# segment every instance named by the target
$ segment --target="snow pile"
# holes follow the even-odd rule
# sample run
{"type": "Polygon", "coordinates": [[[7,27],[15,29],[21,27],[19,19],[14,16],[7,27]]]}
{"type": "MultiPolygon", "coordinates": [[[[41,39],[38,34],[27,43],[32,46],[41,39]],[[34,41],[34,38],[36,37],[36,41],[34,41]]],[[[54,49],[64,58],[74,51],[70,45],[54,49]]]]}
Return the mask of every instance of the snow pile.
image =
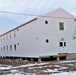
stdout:
{"type": "Polygon", "coordinates": [[[12,66],[8,65],[1,65],[0,63],[0,70],[8,70],[12,68],[12,66]]]}
{"type": "Polygon", "coordinates": [[[76,75],[76,72],[61,72],[61,73],[49,74],[52,75],[76,75]]]}
{"type": "Polygon", "coordinates": [[[62,66],[56,65],[53,66],[57,67],[61,67],[62,66]]]}
{"type": "Polygon", "coordinates": [[[63,70],[68,68],[66,67],[63,67],[59,68],[59,70],[63,70]]]}
{"type": "Polygon", "coordinates": [[[27,67],[40,66],[47,64],[48,63],[38,63],[40,64],[34,63],[36,64],[27,64],[19,66],[13,67],[9,65],[1,65],[0,63],[0,70],[5,70],[14,69],[27,67]]]}
{"type": "Polygon", "coordinates": [[[60,61],[60,63],[69,63],[76,62],[76,60],[68,60],[64,61],[60,61]]]}
{"type": "Polygon", "coordinates": [[[49,69],[43,71],[47,73],[47,72],[51,72],[54,73],[52,72],[56,73],[59,72],[58,69],[53,69],[55,70],[49,69]]]}

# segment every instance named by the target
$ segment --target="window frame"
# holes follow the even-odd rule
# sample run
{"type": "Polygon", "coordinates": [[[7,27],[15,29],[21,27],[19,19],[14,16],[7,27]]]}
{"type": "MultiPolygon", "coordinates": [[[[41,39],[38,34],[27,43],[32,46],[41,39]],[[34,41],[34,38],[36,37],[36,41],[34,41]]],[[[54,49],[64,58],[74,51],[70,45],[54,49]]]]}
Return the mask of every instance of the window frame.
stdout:
{"type": "Polygon", "coordinates": [[[64,22],[59,22],[59,30],[64,30],[64,22]]]}
{"type": "Polygon", "coordinates": [[[59,44],[60,47],[66,47],[67,45],[65,41],[60,41],[59,44]]]}

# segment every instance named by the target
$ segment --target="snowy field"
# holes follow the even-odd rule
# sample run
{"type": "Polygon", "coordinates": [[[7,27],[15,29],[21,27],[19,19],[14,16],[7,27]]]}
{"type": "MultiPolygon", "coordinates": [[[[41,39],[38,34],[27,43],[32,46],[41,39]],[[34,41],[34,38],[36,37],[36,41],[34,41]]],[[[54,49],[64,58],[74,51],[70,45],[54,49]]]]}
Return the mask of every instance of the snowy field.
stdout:
{"type": "Polygon", "coordinates": [[[33,62],[29,63],[16,65],[10,65],[4,64],[0,64],[0,75],[76,75],[76,60],[67,60],[65,61],[56,61],[50,62],[52,61],[44,62],[39,62],[41,63],[37,62],[35,62],[31,63],[33,62]]]}

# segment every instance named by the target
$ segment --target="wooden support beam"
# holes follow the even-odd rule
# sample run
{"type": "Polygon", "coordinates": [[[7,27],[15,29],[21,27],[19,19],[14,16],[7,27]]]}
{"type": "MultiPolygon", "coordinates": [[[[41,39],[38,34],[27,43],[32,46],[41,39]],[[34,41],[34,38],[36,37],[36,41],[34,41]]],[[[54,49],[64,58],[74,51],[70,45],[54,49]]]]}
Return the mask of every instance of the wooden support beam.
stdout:
{"type": "Polygon", "coordinates": [[[38,62],[41,62],[41,58],[38,58],[38,62]]]}

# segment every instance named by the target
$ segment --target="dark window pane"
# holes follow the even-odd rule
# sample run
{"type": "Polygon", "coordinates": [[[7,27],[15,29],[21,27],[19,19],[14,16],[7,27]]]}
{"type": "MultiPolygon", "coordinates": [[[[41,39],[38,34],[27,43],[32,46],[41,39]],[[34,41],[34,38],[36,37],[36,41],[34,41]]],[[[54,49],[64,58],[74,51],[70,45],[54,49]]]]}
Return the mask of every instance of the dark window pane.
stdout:
{"type": "Polygon", "coordinates": [[[1,46],[1,50],[2,52],[2,48],[1,46]]]}
{"type": "Polygon", "coordinates": [[[14,30],[14,37],[16,37],[16,32],[14,30]]]}
{"type": "Polygon", "coordinates": [[[63,42],[60,42],[60,47],[63,47],[63,42]]]}
{"type": "Polygon", "coordinates": [[[4,49],[5,52],[5,47],[3,47],[4,49]]]}
{"type": "Polygon", "coordinates": [[[14,45],[14,50],[16,50],[16,45],[14,45]]]}
{"type": "Polygon", "coordinates": [[[12,52],[12,46],[10,44],[10,49],[12,52]]]}
{"type": "Polygon", "coordinates": [[[8,46],[6,46],[7,50],[8,52],[8,46]]]}
{"type": "Polygon", "coordinates": [[[48,21],[45,21],[45,24],[48,24],[48,21]]]}
{"type": "Polygon", "coordinates": [[[66,46],[66,42],[64,42],[64,46],[66,46]]]}
{"type": "Polygon", "coordinates": [[[50,42],[48,41],[50,40],[46,39],[46,43],[50,42]]]}
{"type": "Polygon", "coordinates": [[[59,23],[60,30],[64,30],[64,23],[62,22],[59,23]]]}
{"type": "Polygon", "coordinates": [[[19,46],[19,43],[18,44],[19,46]]]}

